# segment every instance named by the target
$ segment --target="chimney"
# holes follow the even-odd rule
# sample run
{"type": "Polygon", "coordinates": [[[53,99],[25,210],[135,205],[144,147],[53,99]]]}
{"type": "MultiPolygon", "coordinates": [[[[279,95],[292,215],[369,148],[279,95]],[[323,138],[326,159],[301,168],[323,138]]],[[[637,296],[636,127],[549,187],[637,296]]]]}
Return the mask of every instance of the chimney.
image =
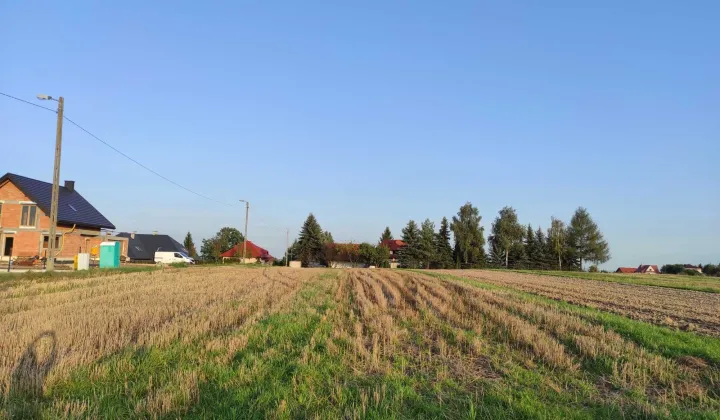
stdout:
{"type": "Polygon", "coordinates": [[[75,181],[70,180],[66,180],[64,183],[65,188],[69,190],[70,192],[74,192],[75,188],[75,181]]]}
{"type": "Polygon", "coordinates": [[[135,239],[135,237],[136,231],[133,231],[130,236],[131,239],[135,239]]]}

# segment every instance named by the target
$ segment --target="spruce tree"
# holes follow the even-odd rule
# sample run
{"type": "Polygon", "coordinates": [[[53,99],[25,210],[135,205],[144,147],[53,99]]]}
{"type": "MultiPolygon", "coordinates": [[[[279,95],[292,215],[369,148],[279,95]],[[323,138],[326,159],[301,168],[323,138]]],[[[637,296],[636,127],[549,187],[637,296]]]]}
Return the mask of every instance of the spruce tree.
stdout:
{"type": "Polygon", "coordinates": [[[453,216],[451,227],[455,239],[456,259],[456,263],[459,268],[480,268],[484,266],[486,257],[485,250],[484,228],[480,226],[481,218],[478,209],[468,202],[465,205],[461,206],[456,216],[453,216]]]}
{"type": "Polygon", "coordinates": [[[405,268],[420,268],[420,231],[415,221],[410,220],[407,225],[402,231],[402,239],[407,245],[400,250],[399,261],[400,265],[405,268]]]}
{"type": "Polygon", "coordinates": [[[488,264],[493,268],[500,268],[505,266],[505,251],[493,235],[488,237],[489,252],[488,253],[488,264]]]}
{"type": "Polygon", "coordinates": [[[609,247],[598,227],[586,209],[580,206],[576,211],[571,219],[570,225],[568,229],[568,243],[571,249],[572,256],[576,259],[581,270],[583,269],[583,261],[591,261],[597,264],[607,262],[610,258],[609,247]]]}
{"type": "Polygon", "coordinates": [[[302,261],[303,266],[307,267],[314,263],[322,261],[323,255],[323,249],[324,239],[327,239],[322,230],[314,215],[310,213],[303,225],[299,235],[296,253],[296,257],[302,261]]]}
{"type": "Polygon", "coordinates": [[[382,244],[385,241],[389,241],[394,239],[390,229],[389,227],[386,227],[381,236],[379,242],[380,243],[382,244]]]}
{"type": "Polygon", "coordinates": [[[450,244],[450,231],[448,221],[446,217],[443,217],[439,230],[435,238],[436,259],[434,267],[443,269],[452,268],[453,264],[453,250],[450,244]]]}
{"type": "Polygon", "coordinates": [[[505,263],[505,268],[509,267],[509,263],[510,251],[522,244],[523,235],[524,231],[522,226],[519,224],[517,214],[513,208],[507,206],[500,210],[498,216],[492,224],[492,235],[495,241],[495,245],[500,247],[504,253],[505,263]]]}
{"type": "Polygon", "coordinates": [[[539,249],[536,237],[531,225],[528,224],[525,235],[525,240],[524,244],[525,248],[525,253],[527,260],[527,264],[528,268],[533,269],[539,269],[539,258],[538,253],[539,249]]]}
{"type": "Polygon", "coordinates": [[[193,258],[197,258],[197,253],[195,245],[192,236],[190,232],[188,232],[185,238],[183,243],[184,247],[188,250],[189,256],[193,258]]]}
{"type": "Polygon", "coordinates": [[[537,246],[537,258],[536,263],[539,269],[548,270],[552,265],[552,255],[548,248],[548,242],[545,233],[540,226],[535,233],[535,239],[537,246]]]}
{"type": "Polygon", "coordinates": [[[434,223],[427,218],[421,225],[419,249],[420,253],[420,259],[424,268],[429,269],[431,264],[435,259],[435,238],[434,223]]]}

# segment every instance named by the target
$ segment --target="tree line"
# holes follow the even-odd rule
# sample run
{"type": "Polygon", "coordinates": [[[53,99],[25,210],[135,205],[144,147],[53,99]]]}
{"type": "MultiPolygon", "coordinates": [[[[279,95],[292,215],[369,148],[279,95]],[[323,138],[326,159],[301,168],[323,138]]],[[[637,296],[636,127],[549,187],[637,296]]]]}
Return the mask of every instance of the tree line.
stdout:
{"type": "Polygon", "coordinates": [[[494,268],[580,270],[585,262],[600,264],[611,259],[608,243],[587,210],[581,206],[576,210],[568,225],[558,218],[551,218],[550,227],[545,231],[539,226],[536,230],[529,224],[524,226],[520,223],[515,209],[508,207],[501,209],[492,224],[486,243],[484,227],[480,225],[482,218],[477,207],[468,202],[462,206],[449,223],[446,217],[442,219],[439,230],[435,233],[433,224],[428,218],[419,226],[411,219],[404,229],[402,239],[408,246],[401,251],[401,266],[411,268],[494,268]],[[449,232],[453,233],[454,244],[450,244],[449,232]]]}
{"type": "MultiPolygon", "coordinates": [[[[492,224],[489,236],[485,239],[485,228],[481,225],[482,217],[477,207],[468,202],[462,206],[450,221],[444,216],[437,231],[434,223],[428,219],[420,223],[410,220],[402,230],[401,240],[407,245],[399,251],[399,262],[401,267],[410,268],[493,268],[579,270],[587,263],[600,264],[610,260],[609,246],[602,233],[586,209],[581,206],[576,210],[568,225],[559,219],[552,217],[548,230],[520,224],[515,208],[507,207],[501,209],[492,224]]],[[[290,249],[290,257],[301,261],[304,266],[324,265],[331,266],[335,261],[340,261],[385,267],[389,263],[390,252],[382,243],[394,239],[389,226],[383,231],[377,244],[335,244],[330,233],[322,229],[312,212],[304,222],[299,235],[290,249]]]]}

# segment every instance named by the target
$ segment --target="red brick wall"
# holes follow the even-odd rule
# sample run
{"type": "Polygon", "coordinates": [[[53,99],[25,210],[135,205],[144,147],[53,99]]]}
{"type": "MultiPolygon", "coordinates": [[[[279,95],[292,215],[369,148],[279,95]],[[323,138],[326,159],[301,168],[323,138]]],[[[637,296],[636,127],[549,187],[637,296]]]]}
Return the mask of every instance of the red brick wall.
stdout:
{"type": "MultiPolygon", "coordinates": [[[[38,224],[36,230],[19,228],[21,217],[22,204],[16,204],[2,203],[2,212],[0,216],[0,229],[5,231],[0,249],[4,246],[4,237],[14,237],[13,256],[29,257],[37,255],[44,256],[46,252],[41,241],[42,236],[46,236],[42,231],[49,231],[50,223],[50,218],[37,207],[38,224]],[[7,233],[8,229],[16,233],[7,233]]],[[[84,236],[77,230],[72,233],[66,234],[59,240],[62,248],[56,258],[69,259],[76,255],[80,249],[84,252],[89,252],[90,248],[97,246],[104,240],[106,236],[100,236],[102,230],[98,229],[81,228],[82,233],[98,236],[84,236]]],[[[0,187],[0,200],[25,201],[32,201],[11,182],[7,182],[0,187]]],[[[73,226],[58,225],[57,233],[69,232],[73,226]]],[[[123,255],[127,255],[127,239],[121,245],[123,255]]]]}

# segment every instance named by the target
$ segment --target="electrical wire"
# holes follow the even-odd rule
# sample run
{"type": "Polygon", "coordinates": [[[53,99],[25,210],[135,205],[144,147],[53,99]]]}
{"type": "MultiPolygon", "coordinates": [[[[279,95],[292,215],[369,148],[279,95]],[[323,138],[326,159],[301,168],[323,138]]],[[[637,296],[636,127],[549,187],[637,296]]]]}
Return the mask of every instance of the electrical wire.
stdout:
{"type": "MultiPolygon", "coordinates": [[[[206,196],[190,189],[164,176],[134,159],[100,138],[64,115],[64,119],[106,146],[117,153],[139,166],[162,179],[180,188],[197,196],[216,203],[227,206],[231,206],[230,204],[222,202],[206,196]]],[[[57,113],[57,111],[49,108],[44,107],[22,99],[0,92],[1,95],[47,110],[57,113]]]]}
{"type": "Polygon", "coordinates": [[[1,95],[20,101],[33,106],[56,113],[58,112],[54,109],[49,108],[30,102],[13,96],[0,92],[0,96],[1,95]]]}

